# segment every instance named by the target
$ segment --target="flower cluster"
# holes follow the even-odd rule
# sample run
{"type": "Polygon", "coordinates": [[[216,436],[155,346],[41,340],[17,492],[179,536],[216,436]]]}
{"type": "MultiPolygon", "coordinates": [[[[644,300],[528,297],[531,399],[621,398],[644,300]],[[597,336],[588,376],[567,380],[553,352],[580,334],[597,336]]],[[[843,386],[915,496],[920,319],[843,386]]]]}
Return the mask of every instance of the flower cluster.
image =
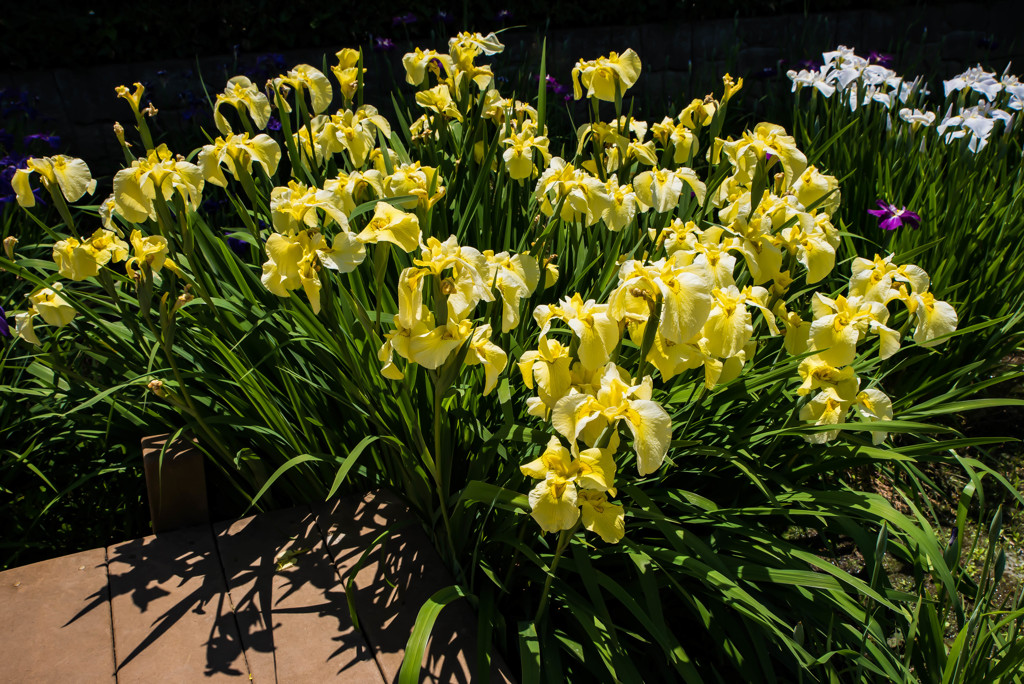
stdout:
{"type": "Polygon", "coordinates": [[[814,87],[824,98],[841,97],[851,109],[877,104],[888,110],[898,110],[898,118],[889,123],[903,122],[913,130],[935,126],[936,133],[948,144],[963,138],[969,151],[978,152],[987,145],[994,132],[1013,128],[1015,113],[1024,109],[1024,84],[1006,68],[1001,76],[985,70],[979,65],[943,82],[943,91],[948,103],[945,113],[940,119],[935,112],[917,107],[930,92],[920,75],[910,82],[889,68],[856,54],[852,48],[840,46],[834,51],[823,53],[824,64],[812,69],[791,70],[787,72],[794,92],[806,87],[814,87]],[[973,93],[974,104],[968,105],[968,93],[973,93]]]}
{"type": "MultiPolygon", "coordinates": [[[[640,58],[631,50],[577,63],[572,73],[575,96],[591,98],[592,120],[578,128],[565,156],[552,156],[544,117],[531,104],[500,95],[490,66],[478,62],[504,49],[495,34],[459,33],[445,53],[417,48],[402,60],[423,115],[409,125],[408,148],[373,105],[354,106],[363,76],[361,53],[347,49],[337,52],[336,83],[311,65],[300,65],[268,82],[268,98],[245,76],[232,77],[213,107],[220,136],[187,159],[151,142],[140,108],[145,87],[117,90],[133,109],[147,152],[115,175],[112,194],[100,204],[99,226],[83,239],[67,219],[70,235],[55,240],[52,253],[58,275],[76,282],[96,278],[111,288],[109,265],[122,262],[143,311],[163,268],[185,283],[185,294],[161,301],[164,326],[181,305],[206,294],[202,254],[193,235],[206,182],[225,189],[254,245],[267,256],[258,267],[264,290],[283,299],[302,289],[311,317],[338,318],[329,298],[339,291],[376,350],[382,377],[414,386],[421,365],[434,385],[436,412],[464,366],[480,367],[483,397],[495,391],[513,350],[527,397],[524,411],[554,433],[541,455],[520,467],[535,482],[528,497],[533,517],[547,533],[583,527],[611,544],[625,535],[625,509],[618,500],[616,456],[635,457],[637,476],[653,477],[667,459],[674,427],[659,387],[684,374],[710,391],[738,377],[754,361],[762,338],[779,336],[789,353],[805,356],[800,366],[801,419],[827,428],[808,437],[816,442],[835,438],[851,407],[872,421],[892,419],[891,401],[876,387],[863,388],[854,368],[859,342],[876,337],[883,360],[899,350],[903,331],[889,327],[891,301],[903,302],[917,343],[931,346],[957,327],[956,312],[929,292],[929,277],[917,266],[892,264],[892,258],[856,259],[846,295],[814,293],[806,321],[798,308],[808,289],[834,271],[841,236],[831,220],[841,201],[837,179],[815,168],[783,128],[764,121],[736,138],[718,138],[728,102],[744,83],[725,75],[721,97],[708,96],[653,124],[621,114],[621,97],[641,75],[640,58]],[[578,247],[590,237],[616,246],[600,288],[585,290],[572,279],[559,299],[543,303],[542,291],[558,282],[557,254],[572,234],[578,247]],[[537,234],[496,238],[473,228],[487,207],[459,203],[490,185],[508,189],[507,222],[520,219],[537,234]],[[600,118],[601,101],[616,103],[611,122],[600,118]],[[377,297],[372,301],[359,274],[374,278],[377,297]],[[491,174],[467,186],[454,184],[466,174],[491,174]],[[269,125],[275,110],[282,129],[277,139],[269,125]],[[344,107],[331,111],[333,93],[340,92],[344,107]],[[331,280],[330,272],[349,275],[346,284],[331,280]],[[394,287],[384,287],[389,272],[399,274],[394,287]],[[513,216],[526,205],[534,216],[513,216]]],[[[55,200],[74,202],[96,189],[85,161],[59,156],[29,160],[13,181],[23,206],[30,207],[29,173],[37,173],[55,200]]],[[[28,310],[14,315],[19,336],[38,345],[33,316],[55,327],[67,326],[77,314],[57,281],[33,293],[28,310]]],[[[826,54],[825,81],[884,86],[899,95],[906,84],[879,65],[862,63],[849,51],[826,54]]]]}

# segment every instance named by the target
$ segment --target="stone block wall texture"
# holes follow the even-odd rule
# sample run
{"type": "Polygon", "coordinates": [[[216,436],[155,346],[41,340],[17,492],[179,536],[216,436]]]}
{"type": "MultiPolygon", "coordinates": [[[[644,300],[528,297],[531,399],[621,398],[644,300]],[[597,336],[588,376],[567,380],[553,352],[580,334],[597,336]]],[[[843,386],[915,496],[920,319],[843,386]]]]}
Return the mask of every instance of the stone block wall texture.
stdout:
{"type": "MultiPolygon", "coordinates": [[[[898,8],[888,11],[865,10],[681,23],[667,17],[664,23],[622,27],[593,27],[571,31],[551,31],[547,36],[547,72],[571,87],[570,72],[575,61],[632,47],[641,57],[644,72],[634,91],[639,115],[661,116],[694,98],[720,89],[720,76],[726,72],[745,78],[744,108],[756,110],[759,98],[772,89],[789,90],[784,70],[799,67],[800,60],[821,60],[820,53],[841,44],[856,48],[861,55],[873,51],[898,54],[895,70],[907,77],[922,73],[948,77],[978,63],[1000,72],[1011,61],[1018,65],[1014,73],[1024,74],[1024,1],[1001,0],[989,3],[962,3],[933,8],[898,8]]],[[[86,159],[97,176],[110,175],[123,164],[123,156],[111,129],[115,120],[130,128],[133,118],[126,104],[115,97],[114,86],[142,81],[160,113],[153,124],[156,135],[192,131],[187,139],[198,145],[197,123],[216,136],[202,83],[214,96],[231,76],[248,72],[263,80],[301,62],[322,67],[326,59],[321,51],[294,51],[278,56],[239,55],[130,64],[0,74],[0,88],[25,89],[35,98],[40,117],[33,124],[39,132],[57,132],[69,153],[86,159]]],[[[391,52],[367,52],[367,101],[389,114],[390,93],[396,83],[404,83],[401,55],[413,47],[398,41],[391,52]]],[[[493,60],[498,76],[514,77],[517,71],[535,73],[540,61],[541,41],[539,30],[521,29],[501,34],[507,51],[493,60]]],[[[327,68],[336,62],[331,54],[326,56],[327,68]]],[[[446,45],[419,45],[441,49],[446,45]]],[[[942,84],[932,81],[933,91],[942,84]]]]}

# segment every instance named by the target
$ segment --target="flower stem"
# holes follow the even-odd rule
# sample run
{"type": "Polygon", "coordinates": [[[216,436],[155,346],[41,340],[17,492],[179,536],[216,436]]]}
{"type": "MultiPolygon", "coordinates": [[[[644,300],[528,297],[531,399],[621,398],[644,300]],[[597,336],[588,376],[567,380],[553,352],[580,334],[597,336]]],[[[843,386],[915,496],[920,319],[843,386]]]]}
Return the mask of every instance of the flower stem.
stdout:
{"type": "Polygon", "coordinates": [[[534,620],[535,625],[539,622],[543,615],[549,598],[551,585],[554,579],[556,571],[563,553],[568,546],[579,524],[579,520],[570,530],[561,530],[556,549],[543,589],[539,605],[534,620]]]}

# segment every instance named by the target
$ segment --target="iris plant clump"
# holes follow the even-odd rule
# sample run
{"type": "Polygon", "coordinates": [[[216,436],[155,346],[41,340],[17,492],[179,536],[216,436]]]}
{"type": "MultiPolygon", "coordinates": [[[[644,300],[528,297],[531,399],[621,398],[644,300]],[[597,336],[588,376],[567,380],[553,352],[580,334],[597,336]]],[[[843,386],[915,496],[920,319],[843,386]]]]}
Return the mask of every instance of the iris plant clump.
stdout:
{"type": "MultiPolygon", "coordinates": [[[[882,498],[850,490],[833,476],[864,460],[904,462],[888,435],[922,425],[902,418],[901,397],[885,394],[883,366],[906,346],[932,350],[957,333],[958,315],[922,268],[894,254],[843,255],[840,182],[813,163],[783,126],[767,122],[728,136],[725,113],[744,83],[725,74],[719,94],[696,99],[660,120],[635,120],[625,98],[643,74],[640,56],[631,49],[577,62],[570,74],[573,100],[585,100],[590,115],[569,140],[553,139],[547,125],[549,79],[540,80],[533,101],[499,92],[489,60],[505,50],[498,35],[462,32],[442,50],[417,48],[401,59],[411,96],[396,93],[391,115],[363,100],[364,54],[352,47],[339,50],[330,74],[302,63],[260,85],[241,75],[230,79],[212,106],[218,135],[186,156],[152,140],[142,84],[116,90],[132,111],[141,146],[123,144],[129,162],[88,206],[97,184],[84,160],[59,155],[29,159],[12,184],[31,221],[33,183],[50,195],[63,221],[0,262],[30,285],[27,301],[13,313],[20,346],[61,373],[79,350],[111,368],[103,375],[75,374],[117,413],[121,394],[176,429],[190,427],[214,462],[258,505],[266,495],[315,501],[345,488],[390,485],[417,511],[463,588],[477,598],[484,634],[522,653],[522,679],[586,672],[603,679],[679,678],[700,682],[702,672],[746,673],[765,666],[835,675],[853,667],[905,674],[916,661],[902,653],[866,649],[914,620],[916,595],[854,577],[779,537],[779,524],[795,515],[827,536],[846,534],[874,548],[878,568],[889,536],[906,562],[934,574],[955,597],[958,585],[925,519],[908,519],[882,498]],[[215,226],[203,206],[211,184],[223,189],[236,215],[215,226]],[[766,638],[775,646],[753,665],[737,655],[766,638]],[[688,613],[686,633],[664,619],[663,610],[688,613]],[[781,598],[791,612],[767,608],[781,598]]],[[[411,650],[403,676],[414,676],[422,653],[411,650]]],[[[911,222],[917,215],[901,210],[890,219],[911,222]]]]}

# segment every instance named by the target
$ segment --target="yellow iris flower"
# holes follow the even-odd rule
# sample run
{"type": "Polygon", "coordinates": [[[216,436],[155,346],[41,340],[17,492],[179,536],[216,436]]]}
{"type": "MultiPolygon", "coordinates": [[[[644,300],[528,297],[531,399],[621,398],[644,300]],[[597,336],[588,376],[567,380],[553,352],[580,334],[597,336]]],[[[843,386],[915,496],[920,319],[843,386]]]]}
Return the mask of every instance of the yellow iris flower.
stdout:
{"type": "Polygon", "coordinates": [[[334,179],[327,179],[324,183],[324,189],[330,192],[334,195],[345,214],[349,215],[358,206],[364,203],[384,196],[383,182],[384,178],[382,174],[374,168],[363,172],[355,171],[347,174],[341,171],[334,179]]]}
{"type": "Polygon", "coordinates": [[[639,473],[644,476],[660,468],[671,442],[671,419],[660,404],[651,400],[652,382],[649,375],[636,385],[629,385],[628,375],[613,363],[608,363],[603,372],[596,395],[580,393],[569,394],[557,402],[552,413],[552,426],[572,443],[580,439],[592,447],[605,428],[620,421],[624,421],[633,435],[639,473]]]}
{"type": "Polygon", "coordinates": [[[126,271],[129,277],[136,278],[136,272],[133,267],[141,263],[148,264],[152,273],[157,274],[165,265],[173,271],[177,273],[177,268],[173,261],[168,258],[168,243],[167,238],[157,235],[143,237],[142,232],[136,229],[131,233],[130,240],[134,253],[126,262],[126,271]]]}
{"type": "MultiPolygon", "coordinates": [[[[804,421],[813,421],[815,425],[838,425],[845,422],[849,407],[852,405],[853,401],[839,396],[835,389],[829,387],[820,392],[809,402],[802,407],[799,414],[799,418],[804,421]]],[[[810,443],[823,444],[836,438],[841,430],[841,427],[836,429],[811,433],[803,437],[810,443]]]]}
{"type": "Polygon", "coordinates": [[[176,192],[182,198],[186,206],[193,210],[198,208],[205,182],[201,168],[179,157],[175,158],[164,143],[149,152],[146,158],[141,158],[132,163],[132,167],[116,172],[113,181],[113,193],[116,211],[130,223],[140,223],[148,219],[157,220],[156,196],[160,196],[169,204],[176,192]]]}
{"type": "Polygon", "coordinates": [[[362,243],[377,243],[382,241],[393,243],[406,252],[412,252],[420,245],[421,237],[421,231],[419,221],[415,214],[406,213],[386,202],[378,202],[375,206],[373,217],[357,238],[362,243]]]}
{"type": "Polygon", "coordinates": [[[33,316],[40,315],[48,325],[61,328],[71,322],[77,314],[74,309],[60,294],[63,288],[60,282],[52,284],[49,288],[43,288],[35,292],[28,297],[30,304],[28,311],[15,314],[15,326],[17,334],[23,339],[38,347],[41,343],[34,330],[33,316]]]}
{"type": "Polygon", "coordinates": [[[289,290],[302,288],[306,294],[314,313],[319,313],[321,283],[318,272],[322,264],[341,272],[351,271],[361,260],[362,244],[352,238],[351,234],[346,231],[337,234],[331,247],[327,247],[325,239],[321,233],[302,230],[295,234],[274,233],[268,238],[265,248],[269,260],[263,266],[262,282],[269,291],[281,297],[290,297],[289,290]]]}
{"type": "Polygon", "coordinates": [[[510,177],[516,180],[523,180],[534,176],[537,172],[537,168],[534,162],[534,150],[538,151],[546,167],[552,158],[548,149],[549,141],[547,137],[536,135],[536,130],[532,122],[526,122],[522,126],[516,125],[512,126],[509,136],[502,140],[504,147],[503,158],[510,177]]]}
{"type": "Polygon", "coordinates": [[[765,164],[768,171],[778,162],[782,165],[784,173],[784,187],[788,189],[807,167],[807,160],[804,154],[798,149],[794,137],[786,135],[784,128],[775,124],[763,122],[756,125],[753,131],[746,131],[740,140],[724,142],[721,148],[736,170],[735,176],[739,182],[745,185],[752,181],[758,160],[765,162],[767,154],[771,153],[772,159],[765,164]]]}
{"type": "Polygon", "coordinates": [[[349,230],[347,218],[338,195],[328,190],[309,187],[296,181],[290,181],[287,187],[275,187],[271,192],[270,207],[274,229],[281,233],[291,234],[304,229],[318,230],[332,219],[344,232],[349,230]],[[319,218],[318,211],[323,211],[324,219],[319,218]]]}
{"type": "Polygon", "coordinates": [[[419,48],[415,48],[414,52],[405,54],[402,59],[403,65],[406,71],[406,80],[410,85],[419,86],[425,82],[428,69],[434,73],[438,81],[444,81],[450,79],[454,73],[454,66],[451,56],[431,50],[423,50],[419,48]],[[443,68],[444,76],[440,75],[443,68]]]}
{"type": "Polygon", "coordinates": [[[694,192],[698,205],[703,205],[706,193],[706,186],[699,179],[694,171],[686,166],[675,170],[661,169],[647,171],[636,175],[632,183],[638,197],[641,202],[652,207],[659,213],[665,213],[674,209],[678,204],[684,183],[694,192]]]}
{"type": "Polygon", "coordinates": [[[463,117],[452,98],[451,92],[447,84],[439,84],[433,88],[416,93],[415,100],[418,105],[424,108],[435,112],[447,118],[454,119],[458,121],[462,121],[463,117]]]}
{"type": "Polygon", "coordinates": [[[249,134],[231,135],[226,139],[218,137],[213,144],[203,146],[198,157],[199,165],[206,181],[221,187],[227,187],[227,180],[221,168],[223,164],[237,181],[242,173],[252,176],[253,161],[263,166],[268,178],[275,173],[281,157],[279,144],[266,134],[259,134],[250,139],[249,134]]]}
{"type": "Polygon", "coordinates": [[[35,198],[30,188],[29,177],[33,172],[38,173],[43,185],[51,194],[59,190],[68,202],[75,202],[87,193],[91,195],[95,190],[97,183],[93,178],[86,162],[80,159],[62,155],[55,155],[51,157],[29,158],[26,162],[26,168],[16,170],[11,181],[19,205],[27,209],[35,206],[35,198]]]}
{"type": "Polygon", "coordinates": [[[572,71],[574,98],[578,100],[583,97],[582,88],[587,88],[587,97],[595,97],[600,100],[614,102],[617,87],[621,95],[636,83],[641,73],[641,63],[637,54],[632,49],[628,49],[621,55],[613,51],[608,56],[589,61],[580,60],[572,71]]]}
{"type": "Polygon", "coordinates": [[[560,216],[563,221],[572,222],[582,218],[588,227],[597,223],[611,203],[606,184],[582,169],[578,170],[559,157],[552,157],[546,170],[541,174],[536,187],[535,194],[545,215],[551,216],[559,202],[564,200],[560,216]]]}
{"type": "Polygon", "coordinates": [[[114,232],[101,228],[96,230],[90,238],[83,242],[71,237],[59,241],[54,245],[52,255],[60,273],[63,277],[78,281],[98,275],[100,268],[112,261],[116,263],[125,259],[128,255],[128,244],[116,236],[114,232]]]}
{"type": "Polygon", "coordinates": [[[498,290],[502,297],[502,332],[507,333],[519,324],[520,316],[519,308],[522,299],[531,296],[539,283],[540,273],[539,266],[536,258],[528,254],[519,254],[511,255],[507,252],[502,252],[496,255],[490,250],[482,252],[487,264],[486,280],[493,283],[493,287],[498,290]]]}
{"type": "Polygon", "coordinates": [[[419,208],[430,209],[445,195],[446,189],[442,184],[443,180],[435,168],[423,165],[419,161],[408,164],[404,164],[394,167],[393,173],[385,177],[383,185],[385,197],[399,197],[409,195],[415,196],[415,200],[408,200],[398,206],[407,209],[419,208]]]}
{"type": "MultiPolygon", "coordinates": [[[[358,65],[360,58],[360,51],[349,48],[344,48],[336,53],[338,65],[332,67],[332,71],[339,85],[343,99],[348,103],[352,101],[357,91],[359,79],[361,75],[358,65]]],[[[365,74],[367,68],[363,68],[361,73],[365,74]]]]}
{"type": "Polygon", "coordinates": [[[309,93],[313,113],[319,114],[327,109],[333,97],[333,90],[327,77],[319,70],[309,64],[301,64],[288,71],[285,75],[274,78],[272,82],[274,90],[281,95],[281,107],[286,112],[291,112],[291,108],[287,100],[284,96],[283,86],[288,86],[296,90],[296,97],[303,97],[304,91],[309,93]]]}
{"type": "Polygon", "coordinates": [[[230,124],[220,111],[222,105],[234,106],[241,117],[244,110],[248,113],[259,131],[265,129],[271,116],[271,106],[266,95],[245,76],[236,76],[228,80],[223,93],[217,95],[214,107],[214,121],[221,134],[228,137],[233,133],[230,124]]]}
{"type": "Polygon", "coordinates": [[[569,393],[572,383],[570,368],[571,360],[568,347],[555,340],[542,335],[539,340],[537,349],[524,352],[518,363],[526,387],[532,390],[536,384],[539,399],[548,410],[553,409],[557,401],[569,393]]]}
{"type": "Polygon", "coordinates": [[[386,119],[371,105],[364,105],[354,110],[343,110],[331,116],[322,115],[314,118],[311,123],[314,138],[318,148],[317,153],[318,158],[344,151],[349,155],[353,165],[358,168],[365,165],[375,147],[378,129],[388,138],[391,134],[391,128],[386,119]]]}
{"type": "Polygon", "coordinates": [[[879,357],[884,360],[896,353],[900,346],[900,336],[898,332],[885,326],[889,313],[885,306],[879,302],[865,301],[857,297],[847,298],[841,295],[834,300],[816,292],[812,299],[812,310],[814,318],[809,331],[810,343],[824,361],[836,367],[852,364],[856,356],[856,344],[869,332],[879,335],[880,347],[879,357]]]}
{"type": "Polygon", "coordinates": [[[583,527],[589,531],[596,533],[607,543],[617,543],[624,537],[625,531],[623,505],[608,501],[606,493],[584,489],[579,491],[577,501],[580,506],[583,527]]]}
{"type": "Polygon", "coordinates": [[[688,264],[682,259],[675,256],[646,264],[633,260],[626,261],[620,268],[618,286],[609,297],[609,315],[616,320],[646,321],[652,305],[659,294],[662,298],[662,308],[658,331],[666,340],[675,343],[686,343],[699,331],[707,319],[712,307],[712,276],[706,261],[702,260],[688,264]]]}

